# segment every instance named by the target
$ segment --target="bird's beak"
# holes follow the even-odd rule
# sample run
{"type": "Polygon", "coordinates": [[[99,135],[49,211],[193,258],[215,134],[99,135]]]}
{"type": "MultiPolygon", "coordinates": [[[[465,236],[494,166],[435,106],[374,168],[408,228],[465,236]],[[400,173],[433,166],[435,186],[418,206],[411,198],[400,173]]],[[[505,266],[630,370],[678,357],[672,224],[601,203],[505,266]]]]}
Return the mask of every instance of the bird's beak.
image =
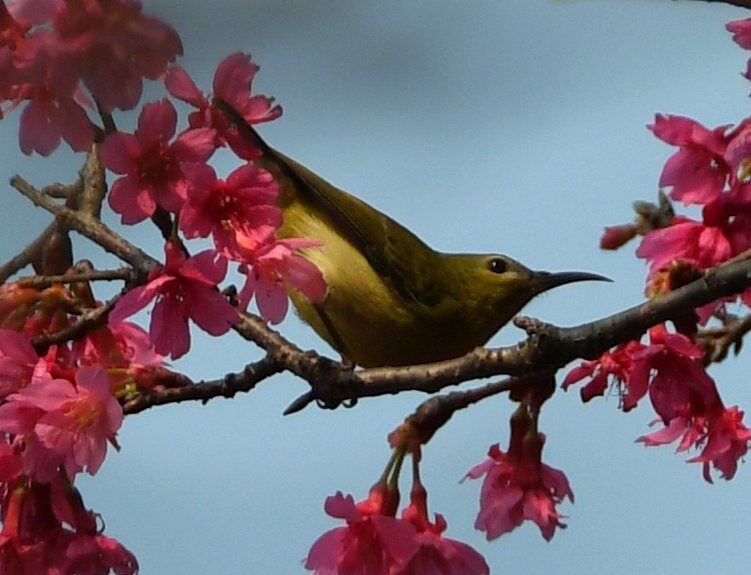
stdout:
{"type": "Polygon", "coordinates": [[[534,288],[536,293],[541,293],[566,284],[583,281],[601,281],[612,282],[611,279],[601,275],[587,272],[559,272],[555,273],[540,271],[535,271],[532,276],[534,288]]]}

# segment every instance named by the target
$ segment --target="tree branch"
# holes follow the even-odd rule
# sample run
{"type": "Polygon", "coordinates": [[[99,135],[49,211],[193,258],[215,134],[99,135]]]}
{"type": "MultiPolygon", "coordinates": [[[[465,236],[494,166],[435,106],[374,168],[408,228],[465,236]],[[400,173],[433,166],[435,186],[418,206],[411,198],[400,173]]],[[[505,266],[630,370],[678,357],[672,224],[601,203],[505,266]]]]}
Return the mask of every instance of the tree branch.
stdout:
{"type": "Polygon", "coordinates": [[[696,337],[697,342],[703,345],[706,351],[705,363],[719,362],[725,359],[731,347],[736,355],[740,352],[742,346],[743,338],[751,329],[751,313],[740,318],[736,317],[731,317],[720,327],[701,330],[696,337]]]}
{"type": "Polygon", "coordinates": [[[159,262],[120,236],[92,215],[62,206],[43,194],[22,178],[16,174],[10,181],[11,185],[36,205],[48,211],[67,226],[83,235],[109,252],[142,272],[146,272],[160,263],[159,262]]]}
{"type": "Polygon", "coordinates": [[[76,207],[84,213],[98,219],[101,214],[101,207],[107,192],[106,178],[105,171],[99,157],[98,144],[93,144],[91,151],[87,155],[86,161],[80,172],[80,177],[83,182],[83,187],[81,191],[78,206],[68,206],[71,207],[76,207]]]}
{"type": "Polygon", "coordinates": [[[135,272],[130,268],[120,268],[111,270],[94,270],[82,273],[55,275],[41,275],[18,278],[15,282],[21,287],[45,288],[58,283],[69,284],[81,282],[100,281],[111,281],[122,280],[127,281],[135,279],[135,272]]]}
{"type": "Polygon", "coordinates": [[[435,433],[439,429],[449,421],[453,414],[491,396],[506,392],[512,392],[517,389],[536,384],[544,379],[552,377],[553,373],[544,371],[531,373],[523,376],[508,378],[473,389],[464,391],[456,391],[446,394],[431,397],[420,404],[415,411],[404,420],[405,432],[411,439],[416,439],[422,444],[427,443],[435,433]]]}
{"type": "MultiPolygon", "coordinates": [[[[527,339],[512,346],[493,349],[479,348],[460,358],[430,364],[392,368],[377,368],[355,371],[352,367],[310,351],[303,351],[266,325],[261,318],[250,314],[240,314],[240,320],[234,327],[239,334],[267,351],[274,372],[286,370],[306,380],[312,389],[296,401],[291,408],[300,409],[314,400],[325,407],[335,407],[347,401],[413,390],[434,393],[446,387],[470,380],[501,375],[519,376],[539,371],[555,370],[578,358],[593,359],[617,344],[639,338],[648,328],[684,314],[690,310],[722,297],[740,293],[751,284],[751,260],[744,259],[724,264],[707,271],[703,277],[669,293],[664,294],[635,307],[592,322],[569,328],[563,328],[526,318],[518,318],[514,323],[528,333],[527,339]]],[[[17,176],[12,179],[13,186],[37,205],[49,211],[67,225],[127,262],[143,275],[159,262],[128,242],[92,216],[61,206],[17,176]]],[[[215,394],[224,396],[246,390],[244,380],[224,380],[221,385],[203,387],[196,398],[189,397],[189,392],[171,392],[182,398],[207,400],[215,394]]],[[[143,410],[148,407],[150,401],[164,401],[160,395],[151,399],[140,399],[143,410]]]]}
{"type": "MultiPolygon", "coordinates": [[[[617,344],[639,337],[649,328],[693,308],[727,295],[739,292],[751,284],[751,261],[747,260],[719,266],[707,272],[705,277],[679,289],[629,309],[587,324],[564,329],[528,318],[518,318],[516,323],[530,334],[527,339],[513,346],[491,349],[479,348],[460,358],[430,364],[392,368],[376,368],[354,371],[348,366],[310,351],[302,351],[265,325],[259,317],[244,315],[236,330],[268,351],[268,360],[274,364],[273,373],[289,371],[308,381],[312,390],[302,396],[288,408],[287,413],[298,411],[316,399],[326,407],[334,407],[348,401],[412,390],[433,393],[462,382],[504,374],[522,378],[537,377],[542,372],[554,371],[578,358],[593,359],[617,344]]],[[[222,384],[212,383],[203,388],[195,399],[207,400],[213,393],[227,397],[246,390],[244,382],[223,380],[222,384]]],[[[191,399],[189,391],[171,392],[185,399],[191,399]]],[[[495,388],[499,394],[511,387],[488,387],[485,392],[495,388]]],[[[463,401],[483,392],[472,390],[463,401]]],[[[140,400],[145,404],[150,403],[147,398],[140,400]]]]}
{"type": "Polygon", "coordinates": [[[50,334],[34,337],[31,342],[38,354],[43,355],[51,345],[59,344],[71,341],[79,340],[92,330],[102,325],[106,322],[108,313],[110,312],[119,298],[118,296],[108,301],[102,306],[90,310],[85,312],[71,325],[59,331],[50,334]]]}
{"type": "Polygon", "coordinates": [[[270,355],[257,362],[247,365],[241,373],[231,373],[218,380],[197,382],[191,385],[165,389],[148,393],[142,393],[125,401],[123,408],[124,414],[134,414],[139,413],[154,406],[198,400],[205,404],[210,400],[217,397],[231,398],[238,393],[251,391],[258,383],[283,370],[283,366],[270,355]]]}

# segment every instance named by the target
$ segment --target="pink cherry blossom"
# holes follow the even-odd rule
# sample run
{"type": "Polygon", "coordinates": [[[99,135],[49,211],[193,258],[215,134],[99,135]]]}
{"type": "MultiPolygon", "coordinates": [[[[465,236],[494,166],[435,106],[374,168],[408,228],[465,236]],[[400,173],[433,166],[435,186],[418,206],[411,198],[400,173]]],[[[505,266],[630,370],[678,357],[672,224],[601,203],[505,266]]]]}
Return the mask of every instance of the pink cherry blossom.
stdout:
{"type": "Polygon", "coordinates": [[[266,244],[255,251],[247,251],[248,255],[246,261],[250,262],[250,269],[241,266],[241,271],[247,274],[247,279],[239,297],[242,306],[246,307],[252,296],[255,295],[256,303],[263,318],[273,324],[280,323],[285,316],[288,308],[287,287],[297,290],[314,302],[322,301],[326,293],[326,285],[320,270],[310,261],[304,257],[295,253],[295,250],[323,245],[319,241],[299,238],[289,238],[266,244]]]}
{"type": "Polygon", "coordinates": [[[346,520],[347,526],[333,529],[319,537],[311,547],[305,563],[305,568],[319,575],[366,573],[370,575],[390,575],[394,573],[412,557],[417,550],[416,531],[412,524],[385,513],[382,494],[372,491],[368,499],[356,505],[351,495],[345,496],[340,492],[326,499],[325,508],[327,514],[335,518],[346,520]]]}
{"type": "Polygon", "coordinates": [[[28,33],[30,24],[16,22],[3,5],[0,9],[0,19],[4,24],[5,32],[0,34],[0,47],[4,47],[0,65],[4,78],[0,82],[0,99],[11,99],[15,105],[22,101],[29,101],[22,113],[19,132],[19,140],[22,151],[28,155],[35,151],[43,155],[50,155],[58,146],[61,139],[65,139],[75,151],[87,150],[93,142],[94,130],[83,108],[76,102],[78,78],[74,73],[69,73],[70,64],[61,53],[63,47],[52,31],[45,28],[28,33]]]}
{"type": "Polygon", "coordinates": [[[637,405],[628,389],[627,384],[631,377],[633,370],[633,357],[634,353],[646,347],[637,341],[631,341],[616,347],[610,351],[606,352],[596,360],[584,362],[578,367],[569,372],[561,385],[565,390],[571,385],[587,377],[592,378],[580,391],[582,400],[586,402],[597,396],[602,396],[610,385],[618,387],[624,412],[637,405]],[[624,397],[629,397],[628,401],[624,401],[624,397]]]}
{"type": "MultiPolygon", "coordinates": [[[[686,278],[691,279],[691,268],[698,274],[703,270],[716,266],[743,252],[751,247],[751,219],[743,206],[745,200],[732,194],[738,189],[735,185],[729,193],[704,206],[702,210],[702,223],[682,217],[676,217],[670,226],[654,230],[645,236],[636,252],[637,256],[649,260],[650,264],[647,293],[651,295],[674,289],[684,284],[686,278]]],[[[710,303],[695,310],[700,324],[704,325],[710,317],[727,303],[735,300],[737,296],[729,296],[710,303]]]]}
{"type": "Polygon", "coordinates": [[[104,369],[92,367],[84,367],[77,370],[74,384],[64,379],[38,379],[17,393],[10,395],[6,404],[0,406],[0,431],[24,434],[26,446],[24,456],[28,469],[33,470],[45,478],[49,476],[49,468],[62,464],[70,478],[83,469],[94,476],[105,458],[108,441],[116,446],[115,435],[122,422],[122,408],[111,393],[111,383],[104,369]]]}
{"type": "Polygon", "coordinates": [[[112,326],[106,326],[89,332],[86,337],[74,343],[74,352],[81,365],[101,365],[111,368],[121,368],[130,366],[131,364],[160,366],[164,365],[164,357],[154,351],[152,342],[147,332],[138,326],[130,322],[124,321],[112,326]]]}
{"type": "Polygon", "coordinates": [[[167,65],[182,49],[179,38],[175,32],[159,20],[141,14],[140,3],[130,0],[88,0],[84,2],[65,2],[47,0],[36,2],[17,2],[12,6],[15,18],[22,19],[17,23],[2,5],[0,18],[4,32],[0,34],[0,71],[4,74],[0,84],[0,99],[11,99],[15,104],[29,100],[21,115],[19,138],[22,151],[29,154],[35,151],[43,155],[52,153],[63,138],[76,152],[89,149],[93,141],[94,129],[81,103],[91,105],[90,99],[80,88],[82,82],[104,111],[133,108],[140,99],[143,77],[155,79],[164,74],[167,65]]]}
{"type": "Polygon", "coordinates": [[[397,570],[392,572],[392,575],[431,575],[439,573],[449,575],[489,575],[489,567],[481,555],[467,544],[442,536],[448,524],[442,515],[435,513],[435,522],[430,522],[427,510],[427,495],[423,485],[416,483],[411,492],[411,503],[402,513],[402,518],[414,525],[417,530],[416,539],[418,548],[409,560],[397,570]]]}
{"type": "Polygon", "coordinates": [[[104,165],[113,172],[125,175],[115,181],[108,197],[111,208],[122,216],[122,222],[128,224],[137,223],[152,215],[158,206],[174,213],[179,213],[186,198],[187,181],[181,165],[187,162],[205,162],[214,152],[214,135],[211,129],[195,129],[184,132],[170,143],[176,129],[177,115],[174,107],[167,99],[144,105],[139,117],[138,126],[135,134],[117,132],[109,136],[101,147],[101,155],[104,165]]]}
{"type": "Polygon", "coordinates": [[[24,468],[22,458],[14,447],[3,439],[0,439],[0,483],[8,483],[16,479],[22,472],[24,468]]]}
{"type": "Polygon", "coordinates": [[[187,385],[191,382],[188,378],[167,368],[163,356],[155,352],[149,334],[131,322],[122,322],[110,327],[105,326],[88,333],[86,337],[74,344],[73,351],[79,365],[97,365],[106,367],[113,382],[113,389],[117,391],[128,385],[135,384],[138,389],[151,391],[158,387],[187,385]]]}
{"type": "Polygon", "coordinates": [[[247,54],[236,53],[227,57],[219,64],[213,80],[213,97],[211,101],[200,91],[185,70],[177,66],[171,68],[165,80],[166,87],[171,95],[190,104],[199,109],[190,115],[189,120],[191,127],[196,128],[201,127],[212,128],[216,131],[217,145],[228,145],[242,159],[251,159],[259,155],[255,144],[247,138],[244,131],[237,126],[235,118],[229,117],[222,106],[229,106],[245,123],[254,124],[274,120],[282,114],[282,108],[274,103],[273,98],[261,95],[250,95],[253,79],[259,68],[247,54]]]}
{"type": "Polygon", "coordinates": [[[751,49],[751,18],[746,18],[748,19],[736,20],[726,23],[726,29],[733,34],[733,40],[741,47],[745,49],[751,49]]]}
{"type": "Polygon", "coordinates": [[[237,312],[217,290],[216,286],[224,279],[227,269],[227,260],[213,250],[207,250],[187,259],[179,245],[168,242],[165,246],[166,261],[165,266],[151,270],[148,284],[133,289],[121,297],[109,316],[109,326],[115,326],[144,307],[157,297],[150,324],[150,336],[157,353],[177,358],[185,354],[190,346],[190,336],[188,320],[192,320],[205,331],[214,336],[224,335],[238,319],[237,312]]]}
{"type": "Polygon", "coordinates": [[[653,125],[648,126],[658,138],[680,149],[669,158],[661,174],[659,185],[663,187],[672,187],[671,197],[687,204],[706,204],[718,198],[723,190],[729,169],[724,157],[726,142],[724,136],[728,126],[721,126],[711,131],[692,119],[679,116],[666,116],[657,114],[653,125]]]}
{"type": "Polygon", "coordinates": [[[466,477],[476,479],[485,476],[480,497],[480,510],[476,519],[475,528],[486,533],[487,540],[493,540],[521,525],[525,519],[535,522],[546,540],[550,540],[558,527],[565,527],[556,508],[567,496],[573,503],[574,496],[564,473],[541,462],[541,454],[545,439],[543,434],[528,435],[530,421],[514,416],[511,421],[511,436],[509,452],[503,452],[497,444],[490,447],[487,460],[470,469],[466,477]]]}
{"type": "Polygon", "coordinates": [[[138,567],[135,557],[117,541],[102,534],[96,514],[84,508],[79,491],[59,475],[50,483],[25,482],[12,489],[5,489],[1,508],[3,529],[0,535],[0,572],[4,575],[63,575],[104,575],[112,570],[119,575],[133,575],[138,567]]]}
{"type": "Polygon", "coordinates": [[[169,62],[182,52],[182,47],[178,34],[159,19],[141,14],[141,3],[133,0],[88,0],[84,2],[64,2],[54,18],[54,30],[62,49],[66,51],[82,81],[105,111],[111,111],[116,108],[129,109],[135,107],[141,96],[143,77],[155,80],[163,75],[169,62]]]}
{"type": "Polygon", "coordinates": [[[724,156],[725,160],[731,167],[729,196],[735,204],[746,206],[751,203],[751,118],[746,118],[727,135],[728,144],[724,156]]]}
{"type": "MultiPolygon", "coordinates": [[[[26,337],[15,331],[0,329],[0,399],[22,388],[30,382],[35,369],[40,359],[26,337]]],[[[44,369],[45,365],[43,361],[40,369],[44,369]]]]}
{"type": "Polygon", "coordinates": [[[251,96],[252,84],[255,74],[260,70],[259,66],[252,61],[250,55],[238,52],[227,57],[218,65],[213,81],[213,96],[222,100],[229,105],[249,124],[254,124],[270,121],[280,116],[282,112],[281,108],[274,104],[274,99],[261,95],[251,96]]]}
{"type": "Polygon", "coordinates": [[[646,346],[636,341],[621,345],[596,360],[583,363],[569,373],[563,383],[564,388],[587,377],[593,378],[582,390],[582,397],[585,402],[597,395],[602,395],[608,386],[608,378],[612,376],[613,384],[625,387],[625,392],[621,391],[621,406],[624,411],[632,410],[648,392],[655,410],[667,421],[691,403],[698,401],[700,405],[715,405],[719,399],[714,383],[704,369],[700,361],[704,354],[703,348],[693,343],[685,335],[678,333],[668,333],[664,325],[658,325],[650,330],[650,345],[646,346]]]}
{"type": "Polygon", "coordinates": [[[32,91],[27,91],[23,94],[29,101],[21,114],[19,132],[19,144],[22,151],[29,156],[34,151],[46,157],[56,150],[62,140],[66,141],[74,151],[86,151],[90,148],[94,138],[94,129],[85,111],[74,99],[54,95],[42,87],[37,87],[32,91]]]}
{"type": "Polygon", "coordinates": [[[702,347],[694,343],[682,333],[668,333],[663,324],[650,328],[650,345],[633,354],[634,366],[632,374],[629,380],[630,401],[634,404],[648,392],[653,406],[657,414],[666,422],[697,408],[702,411],[708,407],[720,404],[719,396],[713,380],[706,372],[701,362],[704,352],[702,347]]]}
{"type": "Polygon", "coordinates": [[[679,439],[678,452],[686,451],[691,448],[703,448],[700,454],[688,462],[703,462],[704,478],[711,483],[710,466],[717,468],[726,479],[732,478],[736,472],[738,460],[747,453],[751,432],[742,422],[743,414],[737,407],[725,408],[713,380],[706,372],[701,362],[705,350],[680,333],[668,333],[663,324],[650,329],[650,344],[632,355],[634,366],[628,383],[637,400],[648,392],[652,405],[664,427],[637,440],[648,446],[656,446],[671,443],[679,439]]]}
{"type": "Polygon", "coordinates": [[[76,534],[65,548],[65,573],[74,573],[84,575],[97,575],[113,571],[118,575],[132,575],[138,572],[138,563],[134,555],[120,543],[116,540],[100,534],[93,535],[76,534]]]}
{"type": "Polygon", "coordinates": [[[635,237],[637,235],[638,229],[636,225],[632,224],[626,224],[624,225],[610,226],[605,228],[600,240],[600,248],[606,250],[615,250],[619,248],[635,237]]]}
{"type": "Polygon", "coordinates": [[[647,446],[657,446],[671,443],[680,438],[676,451],[683,452],[691,448],[703,448],[699,455],[688,460],[688,462],[701,462],[703,466],[703,475],[706,481],[712,483],[710,468],[715,467],[724,479],[729,480],[733,478],[737,470],[738,462],[748,452],[748,444],[751,439],[751,430],[742,423],[744,413],[735,406],[728,409],[721,406],[709,410],[704,414],[694,414],[678,415],[669,421],[662,429],[637,439],[647,446]]]}
{"type": "Polygon", "coordinates": [[[278,186],[271,173],[251,164],[239,167],[230,174],[226,180],[218,179],[213,169],[206,164],[194,164],[183,168],[191,183],[188,189],[188,195],[180,216],[180,227],[188,238],[205,237],[212,233],[216,248],[226,257],[233,259],[242,259],[242,254],[238,244],[249,245],[260,245],[270,240],[274,232],[282,223],[282,213],[280,208],[272,204],[278,195],[278,186]]]}
{"type": "Polygon", "coordinates": [[[647,259],[650,263],[650,275],[654,275],[674,261],[683,261],[703,269],[711,267],[729,259],[732,255],[733,249],[727,229],[717,226],[709,226],[697,221],[682,218],[669,227],[657,229],[647,234],[643,239],[636,252],[637,257],[647,259]]]}
{"type": "MultiPolygon", "coordinates": [[[[482,556],[474,549],[465,543],[449,538],[444,537],[434,531],[428,530],[416,534],[418,549],[407,562],[404,566],[392,571],[392,575],[432,575],[437,573],[451,575],[486,575],[490,572],[487,564],[482,556]]],[[[436,515],[436,525],[439,530],[445,528],[445,521],[442,516],[436,515]]]]}
{"type": "Polygon", "coordinates": [[[692,462],[702,462],[704,470],[704,476],[707,481],[711,482],[709,470],[710,464],[720,471],[722,477],[727,480],[732,479],[737,471],[738,461],[746,455],[751,437],[751,430],[742,423],[744,413],[736,406],[712,413],[713,417],[708,418],[706,434],[701,440],[706,440],[704,447],[700,455],[687,461],[692,462]]]}
{"type": "Polygon", "coordinates": [[[60,99],[56,101],[42,95],[32,99],[21,114],[19,136],[19,144],[22,151],[28,155],[35,151],[40,154],[46,156],[50,154],[58,147],[61,140],[67,142],[74,151],[85,151],[89,150],[93,141],[93,127],[86,113],[79,104],[71,99],[60,99]]]}

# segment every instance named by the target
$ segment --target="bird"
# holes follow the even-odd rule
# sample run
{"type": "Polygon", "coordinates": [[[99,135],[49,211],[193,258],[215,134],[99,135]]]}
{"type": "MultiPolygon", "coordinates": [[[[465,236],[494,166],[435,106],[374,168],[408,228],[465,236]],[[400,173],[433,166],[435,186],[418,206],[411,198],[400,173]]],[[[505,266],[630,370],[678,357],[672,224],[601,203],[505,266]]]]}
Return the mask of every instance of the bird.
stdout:
{"type": "Polygon", "coordinates": [[[276,232],[279,238],[305,237],[321,240],[322,246],[301,250],[304,256],[319,268],[327,284],[325,299],[316,303],[290,287],[289,294],[299,316],[348,361],[364,368],[422,364],[460,357],[484,344],[534,297],[551,289],[574,282],[612,280],[599,274],[571,271],[554,273],[532,270],[504,254],[444,253],[433,249],[405,227],[367,203],[333,185],[296,161],[268,145],[253,127],[246,125],[248,134],[260,152],[254,163],[273,174],[279,185],[278,204],[283,212],[283,224],[276,232]]]}

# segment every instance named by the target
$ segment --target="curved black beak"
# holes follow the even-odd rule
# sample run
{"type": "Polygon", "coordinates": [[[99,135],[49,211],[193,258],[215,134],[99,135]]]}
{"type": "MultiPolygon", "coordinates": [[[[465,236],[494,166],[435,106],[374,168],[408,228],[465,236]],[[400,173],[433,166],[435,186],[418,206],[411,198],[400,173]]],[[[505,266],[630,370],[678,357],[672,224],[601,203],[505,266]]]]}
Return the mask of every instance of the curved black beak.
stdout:
{"type": "Polygon", "coordinates": [[[535,271],[532,276],[534,288],[537,294],[566,284],[583,281],[601,281],[612,282],[613,280],[602,275],[586,272],[559,272],[555,273],[540,271],[535,271]]]}

